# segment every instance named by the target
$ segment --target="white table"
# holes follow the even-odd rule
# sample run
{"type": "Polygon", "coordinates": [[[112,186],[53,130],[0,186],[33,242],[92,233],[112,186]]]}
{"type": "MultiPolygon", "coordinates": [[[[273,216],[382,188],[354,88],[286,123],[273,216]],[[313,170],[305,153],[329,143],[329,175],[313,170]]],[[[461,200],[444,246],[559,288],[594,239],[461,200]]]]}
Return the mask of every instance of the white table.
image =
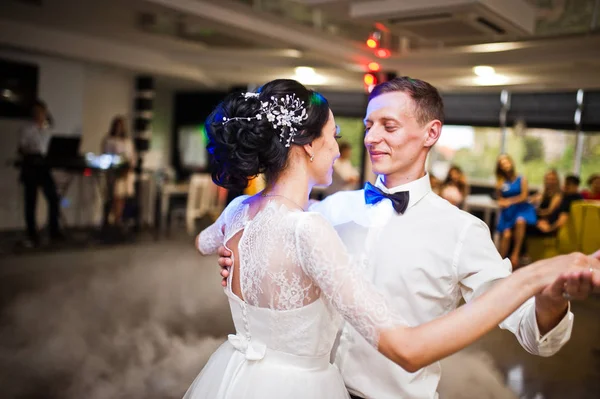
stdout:
{"type": "Polygon", "coordinates": [[[493,238],[496,245],[498,248],[500,235],[491,224],[491,219],[493,212],[496,217],[496,223],[498,222],[500,213],[500,208],[495,200],[490,196],[486,194],[473,194],[467,196],[464,205],[464,210],[468,212],[479,211],[483,211],[484,215],[484,221],[490,228],[493,232],[493,238]]]}

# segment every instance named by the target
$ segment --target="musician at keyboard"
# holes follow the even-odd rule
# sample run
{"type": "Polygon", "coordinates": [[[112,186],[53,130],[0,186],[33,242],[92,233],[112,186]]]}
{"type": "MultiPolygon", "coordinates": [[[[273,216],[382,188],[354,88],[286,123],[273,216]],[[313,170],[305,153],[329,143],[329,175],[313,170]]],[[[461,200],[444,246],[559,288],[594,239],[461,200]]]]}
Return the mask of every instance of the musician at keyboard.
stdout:
{"type": "Polygon", "coordinates": [[[50,168],[44,162],[52,135],[51,130],[52,121],[46,105],[42,100],[35,100],[32,109],[33,120],[21,128],[18,146],[18,151],[22,158],[20,180],[24,186],[25,218],[29,240],[27,244],[33,246],[39,245],[40,241],[36,223],[36,211],[38,187],[41,187],[48,204],[49,230],[51,239],[63,238],[59,228],[59,199],[54,180],[50,172],[50,168]]]}

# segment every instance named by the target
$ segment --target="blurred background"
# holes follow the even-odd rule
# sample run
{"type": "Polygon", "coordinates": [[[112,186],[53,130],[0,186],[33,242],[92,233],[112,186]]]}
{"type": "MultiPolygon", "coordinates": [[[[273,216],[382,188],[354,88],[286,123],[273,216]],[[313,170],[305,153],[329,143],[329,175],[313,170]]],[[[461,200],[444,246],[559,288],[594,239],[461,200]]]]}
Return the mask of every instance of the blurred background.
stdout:
{"type": "MultiPolygon", "coordinates": [[[[204,120],[229,92],[253,90],[274,78],[293,78],[322,93],[329,101],[342,132],[342,157],[336,162],[332,187],[314,189],[315,200],[374,181],[362,143],[367,96],[375,84],[406,75],[430,82],[440,90],[445,102],[446,122],[440,139],[429,155],[427,167],[434,191],[454,204],[486,221],[499,248],[504,244],[495,227],[500,213],[495,172],[499,154],[509,154],[516,173],[529,181],[528,202],[537,208],[540,223],[518,243],[509,243],[520,267],[541,258],[572,251],[592,252],[600,246],[600,0],[406,0],[3,0],[0,4],[0,381],[1,398],[180,398],[210,355],[233,329],[225,297],[221,291],[216,258],[199,256],[192,240],[238,193],[222,191],[210,181],[204,120]]],[[[441,398],[598,398],[600,387],[600,297],[574,305],[575,325],[572,340],[554,358],[536,358],[525,353],[508,332],[495,331],[468,349],[444,361],[441,398]]],[[[253,180],[245,193],[255,193],[264,186],[260,176],[253,180]]]]}

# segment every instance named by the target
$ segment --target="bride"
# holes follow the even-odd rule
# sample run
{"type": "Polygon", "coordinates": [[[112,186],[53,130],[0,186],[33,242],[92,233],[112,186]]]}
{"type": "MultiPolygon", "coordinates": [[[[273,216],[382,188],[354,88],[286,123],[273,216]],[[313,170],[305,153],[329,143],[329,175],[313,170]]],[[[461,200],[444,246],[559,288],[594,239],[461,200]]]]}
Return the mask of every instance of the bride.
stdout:
{"type": "MultiPolygon", "coordinates": [[[[335,366],[330,363],[330,353],[340,325],[344,318],[372,345],[384,355],[408,371],[415,371],[465,347],[495,327],[525,301],[559,278],[569,265],[575,270],[591,266],[598,267],[598,262],[579,255],[570,255],[539,262],[518,271],[498,283],[481,297],[441,318],[419,326],[408,326],[396,310],[361,274],[361,266],[352,261],[332,226],[319,214],[306,211],[312,186],[331,184],[333,163],[339,155],[338,132],[333,115],[325,98],[292,80],[276,80],[266,84],[256,93],[232,94],[214,110],[207,123],[214,181],[222,187],[239,189],[247,186],[248,178],[263,173],[267,181],[266,190],[254,196],[241,196],[232,201],[215,223],[198,236],[198,247],[203,254],[213,254],[223,243],[233,252],[233,264],[225,292],[228,297],[236,331],[213,355],[186,393],[185,399],[245,398],[249,399],[294,398],[328,399],[349,398],[342,377],[335,366]]],[[[597,289],[600,285],[600,274],[586,269],[587,278],[592,278],[597,289]]]]}

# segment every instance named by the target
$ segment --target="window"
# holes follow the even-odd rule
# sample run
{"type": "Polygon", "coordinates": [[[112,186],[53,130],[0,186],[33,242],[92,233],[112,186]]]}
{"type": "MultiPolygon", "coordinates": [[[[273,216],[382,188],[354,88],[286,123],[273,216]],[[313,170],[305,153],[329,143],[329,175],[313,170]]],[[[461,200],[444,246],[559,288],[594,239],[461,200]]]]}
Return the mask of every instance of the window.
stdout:
{"type": "Polygon", "coordinates": [[[494,184],[494,171],[496,159],[500,152],[501,138],[501,129],[493,127],[482,127],[443,125],[442,133],[438,141],[429,154],[428,165],[429,172],[439,179],[444,180],[451,165],[456,165],[460,167],[469,179],[469,183],[490,184],[494,184]]]}
{"type": "MultiPolygon", "coordinates": [[[[489,185],[495,182],[494,172],[497,158],[500,153],[502,134],[500,128],[488,127],[454,126],[443,126],[441,137],[430,153],[428,169],[438,179],[444,179],[450,166],[457,165],[462,169],[469,179],[470,184],[489,185]]],[[[556,169],[562,178],[573,172],[576,148],[576,135],[574,131],[562,131],[549,129],[528,128],[518,125],[507,129],[506,151],[515,161],[517,173],[526,176],[531,186],[542,187],[544,174],[550,169],[556,169]]],[[[582,176],[589,176],[594,168],[597,174],[600,170],[600,135],[586,136],[582,176]]]]}
{"type": "Polygon", "coordinates": [[[518,125],[508,131],[506,144],[507,152],[515,161],[517,173],[527,177],[530,186],[539,187],[543,186],[543,176],[549,169],[556,169],[562,181],[565,176],[573,172],[575,157],[577,136],[574,131],[564,131],[548,129],[528,128],[518,125]]]}
{"type": "Polygon", "coordinates": [[[582,154],[580,174],[582,184],[581,188],[588,188],[586,185],[588,179],[591,175],[600,173],[600,132],[589,134],[585,134],[584,139],[583,150],[582,154]]]}
{"type": "Polygon", "coordinates": [[[362,166],[361,158],[363,151],[364,142],[363,142],[365,130],[363,120],[359,118],[345,117],[340,117],[336,116],[335,119],[336,123],[340,128],[340,133],[342,137],[339,142],[345,142],[351,145],[352,149],[351,158],[351,162],[353,166],[360,169],[362,166]]]}
{"type": "Polygon", "coordinates": [[[179,155],[181,165],[186,169],[197,171],[200,170],[205,170],[208,166],[208,154],[206,148],[208,141],[204,125],[183,126],[179,127],[178,131],[179,155]]]}

